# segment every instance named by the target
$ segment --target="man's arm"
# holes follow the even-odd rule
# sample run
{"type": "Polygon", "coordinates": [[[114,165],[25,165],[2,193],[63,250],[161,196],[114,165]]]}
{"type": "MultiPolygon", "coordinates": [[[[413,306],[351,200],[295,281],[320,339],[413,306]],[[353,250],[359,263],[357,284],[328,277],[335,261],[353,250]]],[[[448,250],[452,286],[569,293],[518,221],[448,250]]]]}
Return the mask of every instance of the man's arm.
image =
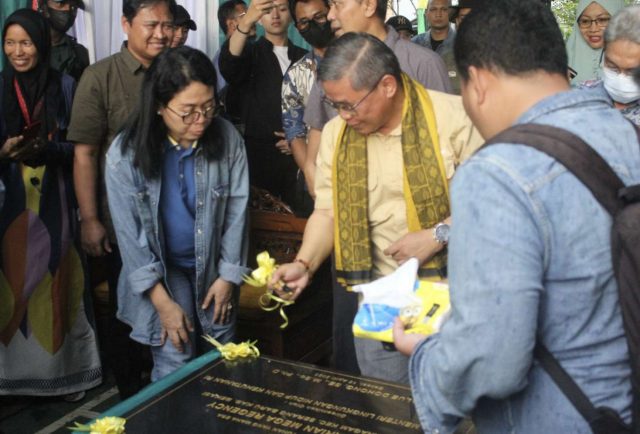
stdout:
{"type": "Polygon", "coordinates": [[[304,232],[302,245],[296,257],[299,262],[294,262],[282,265],[275,271],[269,285],[282,297],[293,300],[297,298],[310,282],[311,277],[331,253],[334,245],[333,230],[333,218],[331,210],[321,209],[315,209],[308,220],[304,232]],[[293,293],[286,292],[279,287],[279,282],[283,282],[293,293]]]}
{"type": "Polygon", "coordinates": [[[68,140],[75,142],[74,157],[74,185],[80,211],[81,221],[81,241],[84,250],[91,256],[101,256],[111,251],[106,230],[98,218],[98,179],[100,155],[100,144],[104,142],[107,134],[108,114],[103,98],[105,93],[105,79],[101,80],[99,75],[93,67],[88,67],[78,85],[71,110],[71,119],[67,136],[68,140]]]}
{"type": "MultiPolygon", "coordinates": [[[[452,189],[452,231],[449,246],[449,276],[452,314],[440,331],[415,347],[410,363],[410,377],[416,406],[423,428],[447,431],[461,418],[470,414],[481,398],[501,399],[525,388],[535,342],[540,297],[543,290],[544,258],[545,247],[535,207],[519,182],[495,163],[477,157],[457,172],[452,189]]],[[[405,349],[403,335],[396,330],[399,348],[405,349]]]]}
{"type": "Polygon", "coordinates": [[[270,11],[273,6],[273,0],[253,0],[245,13],[241,18],[235,31],[231,36],[229,40],[229,51],[234,56],[241,56],[249,36],[250,29],[259,21],[261,17],[270,11]]]}
{"type": "Polygon", "coordinates": [[[83,249],[91,256],[102,256],[107,252],[111,252],[111,248],[106,230],[98,218],[97,187],[99,152],[99,147],[95,145],[81,144],[79,143],[75,145],[74,156],[74,170],[73,170],[75,190],[80,212],[81,222],[81,240],[83,249]]]}

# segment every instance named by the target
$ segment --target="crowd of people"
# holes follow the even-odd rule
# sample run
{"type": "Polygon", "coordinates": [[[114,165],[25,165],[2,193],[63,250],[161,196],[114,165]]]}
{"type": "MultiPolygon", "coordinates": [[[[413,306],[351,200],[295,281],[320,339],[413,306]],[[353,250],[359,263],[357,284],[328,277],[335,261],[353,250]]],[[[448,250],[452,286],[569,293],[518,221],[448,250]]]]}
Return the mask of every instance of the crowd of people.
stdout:
{"type": "Polygon", "coordinates": [[[515,124],[538,124],[560,128],[576,135],[602,156],[626,185],[640,184],[640,6],[625,6],[623,0],[579,0],[573,32],[566,43],[551,11],[542,1],[492,0],[431,0],[425,13],[429,30],[417,36],[408,18],[397,16],[386,22],[386,0],[229,0],[220,6],[217,19],[226,39],[213,59],[188,45],[188,34],[198,26],[175,0],[123,0],[121,23],[127,37],[119,52],[90,65],[87,50],[68,34],[83,0],[40,0],[38,10],[18,9],[3,22],[4,67],[0,81],[0,395],[61,396],[73,402],[102,381],[104,364],[113,373],[121,398],[132,396],[148,382],[163,378],[205,350],[198,336],[207,333],[223,343],[234,341],[242,276],[247,273],[249,185],[263,188],[308,219],[301,246],[293,262],[280,265],[269,284],[281,298],[296,300],[325,261],[331,260],[333,277],[333,361],[338,370],[411,385],[422,428],[429,433],[453,432],[462,419],[472,417],[479,432],[591,432],[588,424],[534,358],[534,346],[542,341],[595,406],[612,408],[626,424],[633,414],[631,372],[609,242],[612,218],[590,195],[589,190],[552,157],[520,144],[481,145],[515,124]],[[419,278],[449,282],[452,311],[439,332],[429,337],[406,333],[400,320],[394,327],[394,347],[369,339],[354,338],[351,328],[359,300],[350,287],[387,276],[412,256],[420,261],[419,278]],[[109,288],[109,322],[100,348],[91,296],[95,276],[104,276],[109,288]],[[287,36],[291,22],[311,49],[296,46],[287,36]],[[265,34],[256,38],[257,24],[265,34]]]}

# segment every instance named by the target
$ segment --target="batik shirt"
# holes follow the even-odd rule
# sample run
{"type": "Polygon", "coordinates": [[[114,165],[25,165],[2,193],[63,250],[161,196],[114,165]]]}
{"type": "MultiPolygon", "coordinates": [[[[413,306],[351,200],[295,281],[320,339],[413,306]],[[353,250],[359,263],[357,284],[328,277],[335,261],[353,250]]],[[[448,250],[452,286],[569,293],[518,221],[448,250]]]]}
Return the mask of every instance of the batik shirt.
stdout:
{"type": "Polygon", "coordinates": [[[286,138],[289,142],[298,137],[305,137],[307,133],[307,125],[303,122],[304,112],[311,89],[316,79],[316,73],[319,62],[321,58],[311,51],[296,62],[288,69],[283,78],[281,99],[283,128],[285,133],[286,138]]]}

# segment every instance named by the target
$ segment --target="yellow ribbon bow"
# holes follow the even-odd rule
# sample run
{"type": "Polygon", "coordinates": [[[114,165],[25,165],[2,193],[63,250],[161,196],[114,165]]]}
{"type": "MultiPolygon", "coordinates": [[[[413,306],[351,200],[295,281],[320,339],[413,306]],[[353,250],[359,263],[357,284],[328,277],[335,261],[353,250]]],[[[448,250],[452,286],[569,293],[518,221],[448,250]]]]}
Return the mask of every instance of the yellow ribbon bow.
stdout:
{"type": "Polygon", "coordinates": [[[232,361],[240,358],[259,357],[260,353],[258,349],[255,345],[257,341],[252,342],[248,341],[239,344],[229,343],[223,345],[209,335],[204,335],[203,338],[217,349],[225,360],[232,361]]]}
{"type": "Polygon", "coordinates": [[[76,422],[75,426],[67,428],[73,431],[89,432],[91,434],[123,434],[125,431],[125,427],[126,419],[119,417],[104,417],[94,421],[94,423],[89,425],[83,425],[76,422]]]}
{"type": "MultiPolygon", "coordinates": [[[[266,286],[271,279],[273,274],[278,266],[273,257],[272,259],[267,251],[263,251],[257,255],[256,260],[259,267],[251,272],[251,276],[243,275],[243,281],[250,285],[258,288],[266,286]]],[[[294,300],[285,300],[273,294],[273,291],[267,288],[264,294],[259,298],[258,302],[262,310],[269,312],[279,309],[279,313],[285,322],[280,327],[280,329],[285,329],[289,323],[287,315],[284,311],[284,307],[294,304],[294,300]]],[[[284,286],[280,281],[279,285],[284,286]]]]}
{"type": "Polygon", "coordinates": [[[256,260],[257,260],[258,268],[252,271],[250,276],[243,276],[243,280],[250,285],[256,287],[261,287],[267,285],[271,278],[277,267],[275,259],[270,257],[269,253],[266,250],[257,255],[256,260]]]}

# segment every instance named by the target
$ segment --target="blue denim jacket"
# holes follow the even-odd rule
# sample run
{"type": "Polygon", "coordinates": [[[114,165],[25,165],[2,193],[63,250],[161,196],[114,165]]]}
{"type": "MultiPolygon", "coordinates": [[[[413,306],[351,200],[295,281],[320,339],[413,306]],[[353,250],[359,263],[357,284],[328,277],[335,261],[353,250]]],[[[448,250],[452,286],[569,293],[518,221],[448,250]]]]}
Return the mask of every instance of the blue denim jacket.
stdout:
{"type": "MultiPolygon", "coordinates": [[[[166,255],[158,209],[161,187],[161,178],[146,180],[132,162],[133,152],[122,153],[122,144],[118,135],[107,153],[105,175],[110,209],[113,219],[123,264],[118,283],[118,318],[132,327],[131,338],[146,345],[160,345],[161,327],[159,317],[146,292],[161,280],[169,292],[165,279],[166,255]]],[[[245,266],[248,248],[247,211],[249,196],[248,170],[243,140],[231,124],[220,118],[216,118],[225,145],[223,155],[214,161],[207,161],[200,147],[197,152],[195,165],[196,189],[195,252],[196,256],[196,302],[200,323],[206,326],[213,315],[213,303],[206,313],[200,307],[211,284],[219,277],[239,285],[245,272],[249,272],[245,266]]]]}
{"type": "MultiPolygon", "coordinates": [[[[416,407],[423,427],[427,432],[449,433],[465,415],[472,415],[479,433],[590,433],[586,423],[531,355],[538,335],[596,406],[606,405],[619,412],[629,422],[631,396],[629,364],[610,252],[611,218],[581,183],[561,165],[546,155],[522,145],[496,145],[479,151],[457,171],[452,187],[452,229],[449,247],[449,273],[453,314],[439,333],[424,341],[417,347],[410,361],[410,375],[416,407]]],[[[603,156],[626,184],[640,184],[640,149],[633,126],[601,96],[590,92],[570,91],[544,99],[523,115],[517,123],[533,122],[565,128],[581,137],[603,156]]]]}

